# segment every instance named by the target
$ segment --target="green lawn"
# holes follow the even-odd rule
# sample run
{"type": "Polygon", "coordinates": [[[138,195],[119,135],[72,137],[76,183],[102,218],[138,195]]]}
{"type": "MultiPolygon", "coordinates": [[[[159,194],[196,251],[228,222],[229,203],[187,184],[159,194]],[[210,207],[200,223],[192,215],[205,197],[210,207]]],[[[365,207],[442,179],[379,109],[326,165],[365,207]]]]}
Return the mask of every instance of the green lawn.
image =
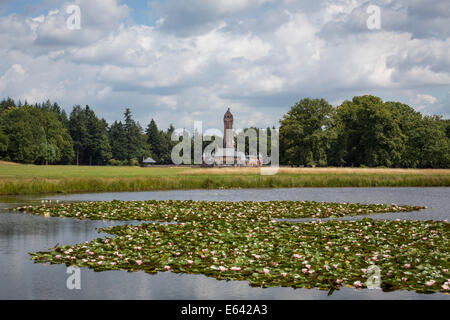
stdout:
{"type": "Polygon", "coordinates": [[[19,194],[54,193],[133,191],[182,189],[248,188],[303,187],[377,187],[386,186],[395,187],[418,186],[450,186],[450,170],[441,169],[437,170],[345,168],[281,168],[277,174],[272,176],[261,176],[259,168],[206,168],[172,167],[151,167],[147,168],[135,167],[89,166],[47,166],[25,165],[0,162],[0,194],[6,195],[19,194]]]}
{"type": "Polygon", "coordinates": [[[174,175],[185,169],[178,168],[160,168],[125,167],[103,166],[81,166],[63,165],[59,166],[55,165],[43,166],[13,164],[0,164],[0,179],[7,178],[46,178],[50,179],[73,178],[118,178],[122,177],[126,178],[141,177],[157,177],[174,175]]]}

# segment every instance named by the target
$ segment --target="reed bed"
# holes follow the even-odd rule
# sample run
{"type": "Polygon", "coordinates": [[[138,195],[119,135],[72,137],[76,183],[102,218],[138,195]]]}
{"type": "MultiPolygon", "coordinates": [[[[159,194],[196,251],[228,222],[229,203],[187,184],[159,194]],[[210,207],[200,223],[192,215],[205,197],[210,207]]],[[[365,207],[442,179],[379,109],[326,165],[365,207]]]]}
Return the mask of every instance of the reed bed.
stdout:
{"type": "MultiPolygon", "coordinates": [[[[366,174],[405,174],[412,175],[410,174],[419,175],[450,175],[450,169],[413,169],[391,168],[337,168],[333,167],[319,168],[302,168],[280,167],[278,170],[278,174],[304,175],[313,174],[359,174],[357,175],[366,174]]],[[[261,168],[226,167],[221,168],[195,168],[183,170],[178,174],[185,175],[209,175],[213,174],[218,175],[228,175],[232,174],[237,175],[253,175],[260,174],[261,168]]]]}
{"type": "Polygon", "coordinates": [[[133,191],[169,190],[176,189],[218,189],[241,188],[281,188],[304,187],[423,187],[450,186],[450,175],[398,174],[355,174],[305,174],[299,175],[279,174],[272,176],[248,175],[221,175],[211,174],[188,175],[180,174],[170,176],[154,177],[112,177],[108,178],[100,177],[96,178],[90,177],[74,177],[54,179],[37,177],[33,178],[0,178],[0,195],[6,195],[52,193],[108,192],[133,191]]]}

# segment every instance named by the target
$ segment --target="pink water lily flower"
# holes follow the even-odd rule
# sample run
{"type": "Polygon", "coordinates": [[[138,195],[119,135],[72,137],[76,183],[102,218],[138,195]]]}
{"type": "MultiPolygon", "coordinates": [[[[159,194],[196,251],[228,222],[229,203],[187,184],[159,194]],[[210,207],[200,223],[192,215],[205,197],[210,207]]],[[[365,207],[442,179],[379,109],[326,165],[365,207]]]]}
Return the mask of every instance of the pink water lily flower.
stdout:
{"type": "Polygon", "coordinates": [[[353,284],[355,288],[361,288],[362,287],[362,283],[359,281],[355,281],[354,284],[353,284]]]}
{"type": "Polygon", "coordinates": [[[164,268],[166,271],[170,271],[171,270],[170,266],[166,266],[168,265],[164,266],[164,268]]]}
{"type": "Polygon", "coordinates": [[[434,285],[435,284],[435,280],[431,280],[425,283],[425,285],[429,287],[430,286],[434,285]]]}
{"type": "Polygon", "coordinates": [[[288,274],[284,272],[280,274],[283,276],[281,277],[286,277],[287,275],[288,274]]]}
{"type": "Polygon", "coordinates": [[[140,260],[136,260],[136,264],[141,265],[142,263],[142,261],[140,260]]]}
{"type": "Polygon", "coordinates": [[[412,266],[410,264],[406,264],[403,266],[407,269],[408,269],[412,266]]]}
{"type": "Polygon", "coordinates": [[[194,264],[193,263],[193,261],[191,260],[187,260],[187,263],[190,265],[194,264]]]}
{"type": "Polygon", "coordinates": [[[239,267],[231,267],[230,269],[233,271],[241,271],[241,268],[239,267]]]}
{"type": "Polygon", "coordinates": [[[271,271],[269,269],[265,268],[263,270],[264,274],[267,274],[271,271]]]}

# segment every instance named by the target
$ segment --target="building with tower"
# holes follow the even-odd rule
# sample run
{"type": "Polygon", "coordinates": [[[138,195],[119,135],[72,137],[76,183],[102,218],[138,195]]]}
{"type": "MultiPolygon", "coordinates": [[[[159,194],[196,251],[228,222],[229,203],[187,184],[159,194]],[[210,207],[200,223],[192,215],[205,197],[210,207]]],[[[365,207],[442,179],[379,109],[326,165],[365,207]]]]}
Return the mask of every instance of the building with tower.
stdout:
{"type": "Polygon", "coordinates": [[[218,149],[215,153],[212,154],[213,162],[213,166],[262,166],[262,158],[259,154],[256,158],[256,156],[248,156],[243,152],[237,151],[235,146],[234,139],[233,126],[234,118],[229,107],[224,116],[223,120],[224,122],[224,126],[223,147],[218,149]]]}

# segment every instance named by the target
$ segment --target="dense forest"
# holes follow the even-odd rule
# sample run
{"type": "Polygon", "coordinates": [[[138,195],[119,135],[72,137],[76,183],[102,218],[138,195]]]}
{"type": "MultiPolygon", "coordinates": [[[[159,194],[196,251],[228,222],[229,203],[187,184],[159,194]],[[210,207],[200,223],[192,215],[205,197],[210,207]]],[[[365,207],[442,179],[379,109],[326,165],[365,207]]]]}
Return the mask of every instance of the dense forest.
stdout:
{"type": "MultiPolygon", "coordinates": [[[[345,101],[336,108],[323,99],[303,99],[296,103],[280,121],[280,163],[285,165],[322,166],[385,167],[420,168],[450,168],[450,120],[437,116],[424,116],[407,105],[397,102],[384,102],[378,97],[366,95],[355,97],[350,101],[345,101]]],[[[118,165],[136,165],[145,157],[149,156],[161,164],[170,164],[172,147],[178,142],[170,140],[175,129],[171,124],[167,130],[160,130],[153,119],[144,130],[139,123],[133,119],[130,109],[125,109],[122,121],[116,121],[110,125],[103,119],[98,118],[93,109],[88,106],[82,107],[76,104],[69,115],[56,103],[47,102],[32,104],[17,102],[10,98],[0,101],[0,159],[22,163],[39,164],[118,165]]],[[[203,147],[209,144],[204,142],[203,147]]]]}
{"type": "Polygon", "coordinates": [[[170,140],[174,127],[170,126],[167,131],[159,130],[153,119],[144,132],[143,128],[132,117],[130,109],[125,110],[123,121],[116,121],[110,125],[103,119],[99,119],[93,110],[88,106],[82,107],[78,105],[74,106],[69,116],[57,103],[46,102],[41,104],[16,103],[9,98],[0,102],[0,156],[2,160],[33,164],[68,164],[91,165],[138,165],[140,160],[144,157],[150,156],[160,163],[170,163],[170,155],[172,147],[175,143],[170,140]]]}

